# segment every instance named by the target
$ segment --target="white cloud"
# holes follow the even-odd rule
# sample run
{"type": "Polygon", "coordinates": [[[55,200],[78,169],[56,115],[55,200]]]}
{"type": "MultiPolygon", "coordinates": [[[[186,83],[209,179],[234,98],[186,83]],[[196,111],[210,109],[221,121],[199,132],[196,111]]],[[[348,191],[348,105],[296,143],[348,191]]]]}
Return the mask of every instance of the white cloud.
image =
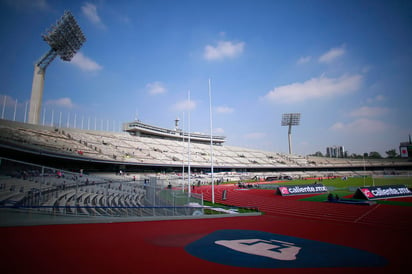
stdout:
{"type": "Polygon", "coordinates": [[[335,131],[339,131],[344,129],[345,128],[345,124],[341,122],[337,122],[333,125],[332,125],[330,129],[334,130],[335,131]]]}
{"type": "Polygon", "coordinates": [[[346,132],[354,134],[355,133],[374,133],[378,132],[387,131],[389,128],[389,126],[383,122],[378,120],[374,120],[365,118],[361,118],[349,123],[346,123],[338,122],[331,126],[330,130],[341,132],[346,132]]]}
{"type": "Polygon", "coordinates": [[[337,58],[345,54],[346,50],[344,45],[338,48],[333,48],[328,51],[319,57],[318,61],[322,63],[330,63],[332,62],[337,58]]]}
{"type": "Polygon", "coordinates": [[[54,106],[58,107],[73,108],[74,106],[74,105],[71,99],[67,97],[63,97],[65,98],[61,98],[53,100],[49,100],[45,102],[45,105],[54,106]]]}
{"type": "Polygon", "coordinates": [[[148,89],[149,94],[153,95],[162,94],[166,92],[167,90],[161,82],[155,81],[157,82],[148,83],[146,86],[147,91],[148,89]]]}
{"type": "Polygon", "coordinates": [[[253,139],[251,140],[264,139],[262,138],[266,137],[266,133],[258,132],[251,132],[253,133],[249,133],[245,135],[244,134],[245,139],[253,139]]]}
{"type": "Polygon", "coordinates": [[[205,46],[204,51],[204,58],[207,60],[220,60],[226,58],[233,58],[238,56],[243,52],[245,44],[244,42],[239,42],[237,43],[229,41],[219,41],[216,46],[208,45],[205,46]]]}
{"type": "Polygon", "coordinates": [[[372,66],[368,65],[364,66],[361,70],[361,72],[365,74],[372,70],[374,68],[372,66]]]}
{"type": "Polygon", "coordinates": [[[220,135],[224,134],[224,129],[222,128],[214,128],[213,133],[217,135],[220,135]]]}
{"type": "Polygon", "coordinates": [[[368,103],[381,102],[385,100],[386,99],[385,96],[381,95],[377,95],[377,96],[370,98],[367,99],[367,101],[368,103]]]}
{"type": "Polygon", "coordinates": [[[223,113],[221,114],[228,113],[233,113],[234,111],[234,109],[226,106],[219,106],[217,107],[216,108],[216,112],[219,113],[223,113]]]}
{"type": "Polygon", "coordinates": [[[95,25],[100,27],[104,27],[104,25],[99,16],[97,10],[97,6],[93,4],[86,2],[81,8],[82,12],[90,22],[91,22],[95,25]]]}
{"type": "Polygon", "coordinates": [[[345,75],[338,78],[330,78],[322,76],[308,80],[302,83],[299,82],[277,87],[267,93],[263,98],[273,102],[288,103],[301,102],[310,99],[317,99],[325,97],[330,97],[345,94],[356,91],[360,88],[362,81],[362,75],[355,75],[349,76],[345,75]]]}
{"type": "Polygon", "coordinates": [[[80,52],[79,52],[72,58],[73,59],[69,62],[76,66],[85,71],[97,71],[102,69],[102,66],[101,66],[97,63],[89,58],[85,56],[80,52]]]}
{"type": "Polygon", "coordinates": [[[360,108],[354,110],[349,113],[349,116],[356,117],[374,117],[381,116],[389,112],[389,110],[388,108],[380,107],[372,107],[364,106],[360,108]]]}
{"type": "Polygon", "coordinates": [[[192,100],[186,100],[178,102],[173,105],[173,109],[179,111],[183,111],[194,110],[196,107],[196,102],[192,100]]]}
{"type": "Polygon", "coordinates": [[[297,64],[304,64],[310,62],[312,58],[311,56],[304,56],[306,57],[302,57],[298,59],[297,64]]]}

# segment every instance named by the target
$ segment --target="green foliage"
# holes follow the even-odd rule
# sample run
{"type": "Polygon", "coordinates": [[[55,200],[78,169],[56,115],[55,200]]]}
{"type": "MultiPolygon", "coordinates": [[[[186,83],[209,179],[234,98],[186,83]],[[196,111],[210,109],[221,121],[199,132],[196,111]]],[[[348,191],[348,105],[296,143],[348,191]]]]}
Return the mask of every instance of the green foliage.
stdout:
{"type": "Polygon", "coordinates": [[[398,155],[395,149],[392,149],[385,152],[387,154],[387,158],[397,158],[398,156],[398,155]]]}
{"type": "Polygon", "coordinates": [[[346,181],[340,178],[328,179],[324,179],[321,181],[312,179],[310,180],[295,180],[277,183],[273,185],[291,185],[308,184],[312,184],[316,182],[319,182],[323,184],[328,187],[329,186],[333,187],[337,190],[341,189],[342,190],[347,190],[350,188],[355,188],[363,186],[371,186],[394,185],[398,184],[405,185],[412,187],[412,177],[393,177],[389,176],[387,177],[377,178],[358,176],[360,177],[348,177],[346,181]]]}
{"type": "Polygon", "coordinates": [[[382,157],[379,152],[374,151],[369,153],[369,158],[374,159],[381,159],[382,157]]]}
{"type": "MultiPolygon", "coordinates": [[[[329,193],[324,193],[326,194],[321,194],[306,198],[302,199],[299,200],[303,201],[310,201],[323,202],[327,200],[329,193]]],[[[353,192],[342,190],[337,190],[332,192],[331,192],[335,198],[336,194],[337,195],[341,198],[345,197],[346,196],[353,195],[353,192]]],[[[350,196],[349,198],[351,198],[350,196]]]]}
{"type": "Polygon", "coordinates": [[[313,154],[309,156],[323,157],[324,155],[321,153],[323,152],[318,151],[313,154]]]}

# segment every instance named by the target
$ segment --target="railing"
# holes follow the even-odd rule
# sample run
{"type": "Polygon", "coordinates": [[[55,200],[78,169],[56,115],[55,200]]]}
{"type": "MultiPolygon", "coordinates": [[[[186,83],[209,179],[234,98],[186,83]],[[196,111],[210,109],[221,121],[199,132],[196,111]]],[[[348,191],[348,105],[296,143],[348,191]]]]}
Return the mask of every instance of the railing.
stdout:
{"type": "Polygon", "coordinates": [[[100,217],[140,217],[163,216],[180,216],[203,215],[203,207],[185,206],[113,206],[107,207],[109,206],[37,206],[33,205],[29,206],[19,205],[1,205],[0,209],[9,209],[18,210],[26,212],[44,214],[56,216],[77,216],[100,217]]]}

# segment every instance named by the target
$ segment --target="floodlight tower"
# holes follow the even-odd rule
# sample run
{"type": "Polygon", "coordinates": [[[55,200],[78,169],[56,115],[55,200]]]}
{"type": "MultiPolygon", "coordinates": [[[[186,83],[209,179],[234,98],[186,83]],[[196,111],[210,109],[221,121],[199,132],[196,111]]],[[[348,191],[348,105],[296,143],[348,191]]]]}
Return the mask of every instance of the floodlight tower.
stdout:
{"type": "Polygon", "coordinates": [[[46,33],[41,35],[44,41],[48,43],[50,47],[50,50],[38,60],[34,66],[34,73],[32,85],[32,90],[30,102],[29,117],[28,122],[34,124],[38,124],[40,116],[44,85],[45,71],[48,65],[58,56],[64,61],[70,61],[86,40],[86,39],[74,17],[69,11],[66,11],[60,19],[46,31],[46,33]]]}
{"type": "Polygon", "coordinates": [[[300,113],[286,113],[288,114],[283,114],[282,117],[281,125],[284,126],[288,126],[288,136],[289,150],[289,154],[292,154],[291,134],[291,132],[292,126],[296,126],[300,124],[300,113]]]}

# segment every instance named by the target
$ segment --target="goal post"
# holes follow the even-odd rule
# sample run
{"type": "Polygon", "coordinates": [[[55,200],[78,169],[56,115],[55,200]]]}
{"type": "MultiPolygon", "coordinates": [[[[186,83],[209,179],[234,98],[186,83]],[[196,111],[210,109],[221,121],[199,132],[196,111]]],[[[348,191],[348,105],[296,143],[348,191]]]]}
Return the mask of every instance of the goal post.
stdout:
{"type": "Polygon", "coordinates": [[[409,188],[412,188],[412,172],[409,172],[404,174],[398,175],[372,175],[372,178],[373,186],[394,185],[405,185],[409,188]]]}

